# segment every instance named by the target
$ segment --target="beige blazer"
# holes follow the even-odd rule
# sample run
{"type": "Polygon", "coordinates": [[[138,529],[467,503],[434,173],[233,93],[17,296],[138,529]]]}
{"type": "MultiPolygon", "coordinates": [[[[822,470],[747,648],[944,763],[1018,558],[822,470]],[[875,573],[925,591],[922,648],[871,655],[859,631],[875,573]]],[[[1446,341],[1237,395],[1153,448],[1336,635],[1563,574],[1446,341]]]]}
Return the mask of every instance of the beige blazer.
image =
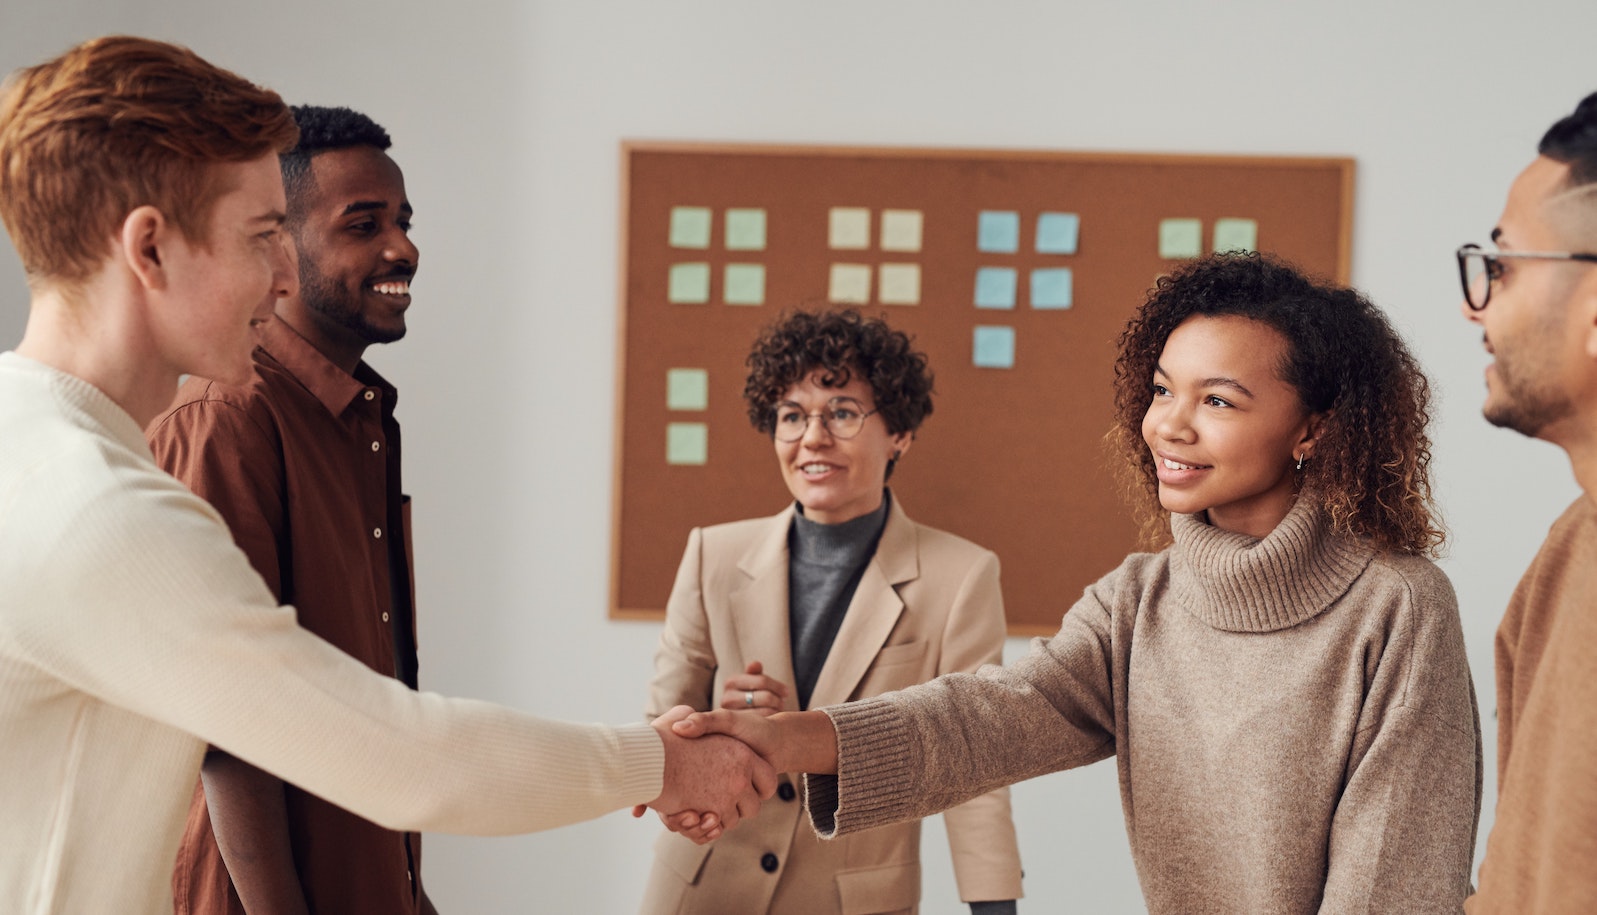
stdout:
{"type": "MultiPolygon", "coordinates": [[[[760,814],[704,847],[667,832],[660,837],[642,908],[643,913],[771,913],[798,915],[915,912],[921,892],[918,820],[824,842],[816,837],[795,791],[802,780],[784,774],[778,794],[763,804],[760,814]]],[[[865,571],[813,691],[811,706],[817,708],[915,685],[942,674],[1000,662],[1005,629],[996,555],[965,540],[910,521],[895,497],[875,554],[865,571]]],[[[794,684],[788,620],[788,535],[794,508],[774,516],[692,530],[670,599],[649,693],[648,714],[652,717],[680,703],[702,710],[718,706],[726,679],[758,659],[769,677],[794,684]]],[[[959,893],[964,901],[1015,899],[1021,896],[1021,868],[1007,789],[998,789],[944,813],[959,893]]],[[[789,693],[786,710],[798,710],[797,696],[789,693]]]]}

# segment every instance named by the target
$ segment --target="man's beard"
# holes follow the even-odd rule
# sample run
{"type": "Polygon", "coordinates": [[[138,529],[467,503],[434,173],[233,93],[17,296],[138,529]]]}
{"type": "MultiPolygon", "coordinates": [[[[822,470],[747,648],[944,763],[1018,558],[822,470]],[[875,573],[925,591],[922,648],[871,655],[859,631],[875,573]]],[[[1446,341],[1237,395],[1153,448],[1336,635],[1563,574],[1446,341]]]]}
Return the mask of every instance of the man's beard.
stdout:
{"type": "Polygon", "coordinates": [[[306,259],[301,259],[300,264],[301,299],[309,309],[334,325],[350,331],[366,344],[383,344],[396,341],[404,337],[406,328],[388,329],[375,326],[367,320],[358,302],[353,299],[346,287],[329,280],[306,259]]]}

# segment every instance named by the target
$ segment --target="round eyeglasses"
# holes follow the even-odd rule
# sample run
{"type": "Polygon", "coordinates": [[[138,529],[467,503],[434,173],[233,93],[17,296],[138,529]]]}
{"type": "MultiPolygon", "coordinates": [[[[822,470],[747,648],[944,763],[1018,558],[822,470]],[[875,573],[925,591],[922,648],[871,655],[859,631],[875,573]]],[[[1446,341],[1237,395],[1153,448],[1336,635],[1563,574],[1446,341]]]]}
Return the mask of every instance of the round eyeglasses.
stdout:
{"type": "Polygon", "coordinates": [[[845,440],[853,438],[861,431],[865,418],[879,411],[875,410],[867,411],[858,400],[848,397],[837,397],[831,399],[821,411],[814,413],[806,413],[795,404],[785,403],[778,406],[775,411],[774,437],[778,441],[786,443],[797,442],[805,436],[811,418],[819,418],[823,427],[832,437],[845,440]]]}
{"type": "Polygon", "coordinates": [[[1471,310],[1478,311],[1485,309],[1489,301],[1493,284],[1501,278],[1503,271],[1502,259],[1560,260],[1597,263],[1597,253],[1548,252],[1488,251],[1475,244],[1466,244],[1457,249],[1456,254],[1466,303],[1471,310]]]}

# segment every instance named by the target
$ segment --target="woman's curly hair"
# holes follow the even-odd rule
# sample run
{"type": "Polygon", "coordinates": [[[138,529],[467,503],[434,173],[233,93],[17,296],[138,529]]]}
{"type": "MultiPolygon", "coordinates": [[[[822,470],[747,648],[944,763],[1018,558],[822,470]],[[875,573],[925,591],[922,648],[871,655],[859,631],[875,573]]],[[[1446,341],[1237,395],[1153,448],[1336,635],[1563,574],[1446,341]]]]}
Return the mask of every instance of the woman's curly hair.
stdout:
{"type": "Polygon", "coordinates": [[[743,391],[751,424],[762,433],[774,434],[776,407],[792,387],[817,370],[822,371],[821,383],[829,388],[847,385],[856,372],[871,385],[875,405],[891,434],[913,433],[933,410],[932,397],[933,379],[926,356],[912,348],[912,338],[878,318],[866,318],[854,309],[812,312],[801,310],[786,313],[761,333],[746,361],[750,371],[743,391]]]}
{"type": "Polygon", "coordinates": [[[1264,323],[1281,333],[1289,347],[1279,376],[1293,387],[1309,411],[1326,414],[1314,450],[1301,472],[1299,497],[1317,500],[1337,532],[1369,539],[1380,550],[1434,556],[1446,537],[1437,518],[1430,485],[1429,384],[1414,357],[1379,309],[1355,290],[1312,279],[1274,257],[1251,254],[1212,254],[1159,279],[1120,337],[1115,373],[1115,424],[1107,438],[1123,454],[1122,474],[1142,516],[1144,535],[1152,545],[1169,541],[1167,514],[1159,505],[1156,465],[1141,432],[1156,366],[1169,335],[1190,316],[1239,316],[1264,323]]]}

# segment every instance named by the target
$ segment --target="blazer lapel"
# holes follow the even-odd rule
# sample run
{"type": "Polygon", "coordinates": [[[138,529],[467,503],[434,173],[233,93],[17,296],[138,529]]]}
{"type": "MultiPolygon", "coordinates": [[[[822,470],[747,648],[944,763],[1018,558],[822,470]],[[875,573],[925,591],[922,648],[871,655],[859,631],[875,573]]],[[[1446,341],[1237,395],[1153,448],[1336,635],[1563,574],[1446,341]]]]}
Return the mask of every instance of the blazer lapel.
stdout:
{"type": "Polygon", "coordinates": [[[809,707],[813,708],[847,701],[899,620],[905,606],[894,587],[918,577],[918,549],[915,529],[894,498],[876,552],[867,566],[813,690],[809,707]]]}
{"type": "MultiPolygon", "coordinates": [[[[746,585],[729,596],[729,606],[736,640],[743,663],[755,660],[762,662],[765,675],[786,684],[790,690],[783,710],[798,711],[788,619],[789,556],[787,538],[794,511],[792,506],[772,519],[751,541],[747,550],[738,562],[738,570],[747,577],[746,585]]],[[[744,672],[740,669],[725,672],[728,676],[744,672]]]]}

